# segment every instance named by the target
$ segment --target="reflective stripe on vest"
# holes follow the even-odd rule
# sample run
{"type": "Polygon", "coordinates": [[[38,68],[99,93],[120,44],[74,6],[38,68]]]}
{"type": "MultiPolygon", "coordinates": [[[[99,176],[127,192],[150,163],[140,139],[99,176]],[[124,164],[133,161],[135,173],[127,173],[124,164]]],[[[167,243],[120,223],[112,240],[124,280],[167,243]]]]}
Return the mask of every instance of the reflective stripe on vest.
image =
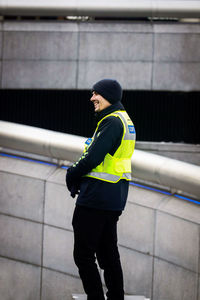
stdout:
{"type": "Polygon", "coordinates": [[[131,157],[133,153],[135,144],[135,139],[136,135],[134,126],[131,120],[128,115],[125,111],[116,111],[102,118],[97,125],[93,138],[86,147],[85,152],[94,140],[96,133],[101,122],[106,118],[112,116],[119,117],[121,120],[124,128],[123,133],[121,144],[115,152],[113,156],[108,153],[105,157],[103,162],[95,168],[91,170],[91,172],[84,176],[94,178],[113,183],[117,183],[120,179],[131,180],[131,157]]]}
{"type": "MultiPolygon", "coordinates": [[[[101,172],[102,173],[94,172],[90,172],[89,174],[90,176],[88,177],[92,177],[98,179],[99,179],[100,173],[101,175],[101,179],[104,179],[104,181],[112,182],[116,182],[119,181],[120,177],[117,175],[105,173],[101,172]]],[[[123,178],[126,178],[126,180],[131,180],[131,173],[123,173],[123,178]]]]}

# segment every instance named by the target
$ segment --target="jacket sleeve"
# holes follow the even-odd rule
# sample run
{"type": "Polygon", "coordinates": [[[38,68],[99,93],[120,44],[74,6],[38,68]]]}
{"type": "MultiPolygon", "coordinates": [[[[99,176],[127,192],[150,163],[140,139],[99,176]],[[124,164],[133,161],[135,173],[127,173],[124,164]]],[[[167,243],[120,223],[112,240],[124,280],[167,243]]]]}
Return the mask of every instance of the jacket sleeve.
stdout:
{"type": "Polygon", "coordinates": [[[123,126],[122,121],[117,117],[111,116],[106,118],[101,122],[95,137],[92,143],[86,152],[82,156],[79,161],[75,163],[72,167],[69,168],[67,174],[68,180],[71,180],[72,182],[79,181],[82,176],[88,173],[102,162],[107,153],[113,155],[119,146],[123,135],[123,126]]]}

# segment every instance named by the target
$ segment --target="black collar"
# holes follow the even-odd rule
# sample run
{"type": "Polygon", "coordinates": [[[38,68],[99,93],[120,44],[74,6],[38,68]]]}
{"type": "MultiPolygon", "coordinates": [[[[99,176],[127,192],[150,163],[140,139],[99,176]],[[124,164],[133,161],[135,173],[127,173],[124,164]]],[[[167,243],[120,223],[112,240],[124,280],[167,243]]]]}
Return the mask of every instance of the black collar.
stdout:
{"type": "Polygon", "coordinates": [[[125,110],[124,107],[121,102],[117,102],[113,104],[100,112],[95,114],[96,120],[98,122],[107,115],[112,113],[117,110],[125,110]]]}

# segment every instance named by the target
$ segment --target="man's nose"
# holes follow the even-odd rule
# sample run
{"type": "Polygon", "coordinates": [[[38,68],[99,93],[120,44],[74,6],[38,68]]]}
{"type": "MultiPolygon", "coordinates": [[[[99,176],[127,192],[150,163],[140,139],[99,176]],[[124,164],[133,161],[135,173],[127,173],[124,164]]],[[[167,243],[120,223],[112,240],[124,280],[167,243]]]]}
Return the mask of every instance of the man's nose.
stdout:
{"type": "Polygon", "coordinates": [[[95,100],[95,96],[94,98],[95,95],[92,95],[90,99],[90,101],[94,101],[95,100]]]}

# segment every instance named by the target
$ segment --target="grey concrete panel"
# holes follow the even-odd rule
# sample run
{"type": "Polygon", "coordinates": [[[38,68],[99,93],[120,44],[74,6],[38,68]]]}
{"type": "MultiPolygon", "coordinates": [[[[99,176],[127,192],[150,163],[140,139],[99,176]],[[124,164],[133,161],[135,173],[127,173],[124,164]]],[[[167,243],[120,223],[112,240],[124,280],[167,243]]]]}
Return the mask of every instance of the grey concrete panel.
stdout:
{"type": "Polygon", "coordinates": [[[116,78],[121,84],[124,89],[151,89],[151,72],[152,64],[147,62],[118,62],[120,61],[112,62],[94,62],[90,61],[86,62],[82,61],[79,64],[79,68],[78,89],[85,88],[91,89],[92,85],[97,81],[103,78],[116,78]]]}
{"type": "MultiPolygon", "coordinates": [[[[2,59],[2,53],[3,43],[2,36],[3,34],[1,30],[1,26],[0,29],[0,59],[2,59]]],[[[0,68],[0,70],[1,70],[1,69],[0,68]]]]}
{"type": "Polygon", "coordinates": [[[6,216],[0,214],[0,228],[4,230],[0,230],[0,255],[36,264],[41,264],[41,253],[42,231],[42,225],[35,223],[6,216]]]}
{"type": "Polygon", "coordinates": [[[155,63],[154,65],[153,84],[153,89],[156,90],[179,90],[186,91],[195,90],[199,90],[200,86],[200,63],[177,63],[173,62],[175,63],[155,63]]]}
{"type": "Polygon", "coordinates": [[[184,23],[171,24],[163,23],[157,23],[159,24],[154,23],[153,25],[153,29],[155,33],[200,33],[200,24],[198,23],[194,24],[184,23]]]}
{"type": "Polygon", "coordinates": [[[56,166],[51,165],[47,164],[43,164],[32,161],[24,160],[15,158],[3,157],[1,155],[0,160],[0,170],[3,172],[8,172],[14,174],[18,174],[20,175],[44,180],[48,178],[52,172],[56,169],[56,166]]]}
{"type": "Polygon", "coordinates": [[[196,300],[197,288],[197,274],[186,270],[174,265],[168,263],[161,260],[155,259],[154,272],[154,280],[153,287],[154,285],[153,294],[153,300],[159,300],[163,299],[168,300],[181,300],[185,299],[196,300]]]}
{"type": "Polygon", "coordinates": [[[159,208],[159,210],[170,214],[187,220],[195,223],[200,224],[200,206],[198,205],[193,204],[193,203],[182,200],[175,197],[170,197],[164,201],[163,202],[159,208]]]}
{"type": "Polygon", "coordinates": [[[33,21],[25,21],[21,22],[15,21],[10,22],[8,21],[4,21],[3,26],[3,30],[7,32],[7,31],[28,32],[26,31],[37,32],[77,32],[79,27],[78,23],[63,21],[65,22],[46,21],[48,22],[40,21],[42,22],[38,21],[37,22],[33,21]]]}
{"type": "Polygon", "coordinates": [[[69,32],[5,32],[4,37],[3,58],[5,59],[18,60],[16,59],[27,60],[77,60],[77,46],[78,42],[77,37],[77,33],[69,32]]]}
{"type": "Polygon", "coordinates": [[[112,60],[123,61],[136,61],[140,60],[145,61],[152,61],[152,34],[148,34],[120,33],[80,33],[80,60],[87,60],[108,61],[112,60]]]}
{"type": "Polygon", "coordinates": [[[73,198],[71,198],[66,186],[64,186],[52,183],[47,183],[46,185],[45,202],[45,223],[48,224],[59,227],[67,229],[72,230],[72,226],[71,224],[75,202],[73,198]]]}
{"type": "Polygon", "coordinates": [[[45,269],[43,269],[43,277],[42,296],[42,300],[71,300],[72,298],[72,293],[83,293],[83,289],[81,280],[79,278],[73,277],[63,274],[45,269]]]}
{"type": "Polygon", "coordinates": [[[1,300],[9,300],[13,299],[18,300],[40,300],[40,267],[36,267],[31,265],[18,262],[9,260],[8,259],[0,258],[0,274],[1,272],[0,279],[0,295],[1,300]]]}
{"type": "Polygon", "coordinates": [[[159,205],[169,196],[167,196],[164,194],[154,191],[148,190],[144,188],[135,186],[134,185],[130,185],[129,187],[128,200],[129,202],[134,203],[151,208],[155,209],[159,207],[159,205]]]}
{"type": "Polygon", "coordinates": [[[157,34],[155,35],[154,58],[155,61],[166,61],[171,62],[175,61],[176,62],[180,61],[189,62],[195,62],[193,61],[199,62],[200,60],[200,51],[196,50],[200,48],[200,34],[193,34],[189,33],[191,34],[157,34]]]}
{"type": "Polygon", "coordinates": [[[44,190],[44,181],[34,179],[22,176],[14,175],[15,174],[4,173],[0,172],[0,183],[1,181],[0,188],[0,212],[11,215],[29,219],[41,222],[43,221],[43,212],[44,190]]]}
{"type": "Polygon", "coordinates": [[[189,153],[193,155],[196,153],[200,153],[200,145],[196,144],[197,145],[193,144],[178,143],[168,142],[152,142],[136,141],[136,149],[138,149],[146,151],[159,151],[163,153],[166,152],[175,152],[182,153],[180,152],[186,153],[184,152],[189,153]]]}
{"type": "Polygon", "coordinates": [[[55,270],[65,272],[72,275],[77,275],[78,277],[78,272],[74,262],[73,259],[73,233],[68,231],[48,226],[45,226],[44,235],[44,258],[43,263],[45,267],[48,267],[55,270]]]}
{"type": "Polygon", "coordinates": [[[66,61],[68,62],[60,61],[4,61],[3,65],[2,84],[2,88],[39,88],[54,89],[58,88],[63,89],[67,88],[72,89],[76,87],[76,61],[66,61]]]}
{"type": "Polygon", "coordinates": [[[168,261],[176,264],[193,271],[196,272],[198,271],[199,244],[199,230],[198,225],[186,221],[164,213],[158,212],[157,215],[156,226],[155,249],[155,255],[168,261]]]}
{"type": "Polygon", "coordinates": [[[131,22],[120,22],[106,21],[108,22],[102,21],[95,21],[95,25],[94,22],[89,22],[81,23],[79,24],[79,28],[80,32],[115,32],[113,33],[120,32],[126,32],[124,33],[130,32],[145,33],[149,33],[153,31],[153,26],[149,23],[134,23],[134,24],[131,22]]]}
{"type": "Polygon", "coordinates": [[[119,236],[119,244],[148,254],[153,254],[154,234],[154,210],[140,206],[130,203],[128,203],[125,210],[120,218],[120,221],[118,226],[119,236]]]}
{"type": "Polygon", "coordinates": [[[66,169],[60,168],[58,168],[49,176],[48,181],[48,182],[57,183],[57,184],[66,186],[65,178],[66,176],[66,169]]]}
{"type": "Polygon", "coordinates": [[[152,276],[152,257],[147,255],[141,254],[142,253],[132,251],[129,249],[124,248],[120,247],[120,252],[122,265],[124,276],[125,293],[127,294],[138,295],[143,295],[148,298],[152,297],[151,296],[152,276]]]}

